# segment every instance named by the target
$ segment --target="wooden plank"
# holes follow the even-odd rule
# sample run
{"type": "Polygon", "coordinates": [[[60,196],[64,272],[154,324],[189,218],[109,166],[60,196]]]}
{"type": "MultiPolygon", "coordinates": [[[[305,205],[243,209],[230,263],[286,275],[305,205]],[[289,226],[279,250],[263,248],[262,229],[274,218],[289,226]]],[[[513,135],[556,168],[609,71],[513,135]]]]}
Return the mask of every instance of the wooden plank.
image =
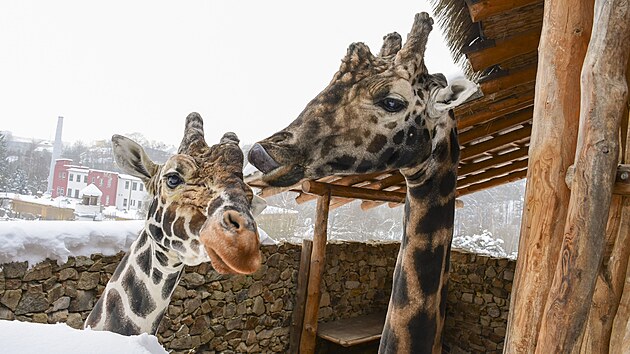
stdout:
{"type": "Polygon", "coordinates": [[[318,336],[322,338],[345,347],[348,347],[376,340],[380,338],[384,325],[386,313],[383,312],[376,313],[338,320],[319,324],[318,332],[318,336]]]}
{"type": "Polygon", "coordinates": [[[494,156],[485,160],[478,162],[470,162],[464,165],[460,165],[458,172],[458,176],[465,176],[472,173],[487,169],[487,168],[503,164],[509,162],[522,159],[528,156],[528,147],[523,147],[514,151],[500,155],[494,156]]]}
{"type": "Polygon", "coordinates": [[[536,349],[536,344],[542,314],[559,252],[567,211],[570,192],[564,181],[565,173],[574,160],[579,120],[580,71],[590,36],[593,16],[593,0],[575,2],[570,0],[558,0],[545,3],[542,34],[540,38],[532,133],[530,143],[525,204],[521,226],[518,257],[508,317],[508,323],[504,353],[533,353],[536,349]]]}
{"type": "Polygon", "coordinates": [[[305,193],[309,193],[319,195],[327,194],[328,193],[332,196],[367,200],[386,201],[404,203],[406,195],[405,193],[376,190],[374,190],[356,187],[343,186],[332,184],[326,184],[314,181],[306,181],[302,183],[302,188],[305,193]]]}
{"type": "Polygon", "coordinates": [[[495,119],[514,112],[533,106],[533,100],[534,90],[524,95],[506,98],[494,103],[488,104],[485,110],[473,114],[465,115],[465,111],[463,110],[458,113],[456,111],[456,116],[458,120],[458,129],[460,130],[495,119]]]}
{"type": "Polygon", "coordinates": [[[304,239],[302,245],[299,270],[297,277],[296,300],[292,313],[289,346],[289,352],[296,353],[299,351],[300,343],[300,337],[302,332],[304,321],[304,312],[306,304],[306,300],[308,284],[310,266],[312,247],[313,243],[312,240],[304,239]]]}
{"type": "Polygon", "coordinates": [[[533,113],[533,108],[528,108],[506,115],[502,117],[474,127],[471,129],[459,134],[459,145],[465,145],[475,140],[486,137],[527,122],[531,121],[533,113]]]}
{"type": "Polygon", "coordinates": [[[487,48],[476,51],[472,51],[466,54],[469,61],[472,67],[475,71],[481,71],[493,65],[499,64],[505,61],[527,53],[532,52],[537,50],[541,33],[540,29],[534,29],[506,38],[495,40],[496,46],[487,48]]]}
{"type": "Polygon", "coordinates": [[[330,193],[324,193],[317,199],[316,218],[314,228],[313,245],[308,282],[308,287],[304,315],[304,323],[301,336],[299,353],[304,354],[313,354],[315,350],[319,305],[321,293],[321,286],[322,276],[325,266],[325,256],[327,237],[327,226],[329,210],[330,197],[330,193]]]}
{"type": "Polygon", "coordinates": [[[483,154],[490,150],[522,140],[529,137],[532,130],[532,126],[528,124],[522,128],[493,138],[493,139],[464,148],[461,152],[461,160],[466,159],[483,154]]]}
{"type": "Polygon", "coordinates": [[[515,70],[509,71],[507,75],[484,81],[479,82],[481,90],[485,95],[508,89],[521,84],[535,81],[536,77],[537,65],[531,65],[515,70]]]}
{"type": "Polygon", "coordinates": [[[626,65],[630,56],[630,6],[627,0],[595,0],[595,28],[599,29],[593,32],[582,70],[581,81],[581,93],[580,128],[571,195],[559,259],[555,268],[555,273],[547,299],[538,338],[537,352],[548,353],[573,352],[580,347],[582,335],[592,300],[598,270],[604,255],[606,224],[610,206],[619,152],[618,136],[628,91],[625,75],[626,65]]]}
{"type": "MultiPolygon", "coordinates": [[[[370,179],[375,178],[383,174],[384,173],[378,172],[380,173],[374,173],[358,175],[354,175],[344,176],[338,179],[334,180],[334,184],[337,184],[347,186],[353,185],[370,179]]],[[[301,194],[294,200],[299,204],[312,200],[316,199],[318,195],[308,194],[301,194]]],[[[321,179],[319,179],[318,182],[326,182],[321,179]]]]}
{"type": "Polygon", "coordinates": [[[458,188],[461,187],[465,188],[466,186],[477,183],[516,171],[525,170],[528,165],[528,159],[523,159],[510,164],[495,168],[489,169],[484,172],[464,178],[458,180],[457,183],[458,188]]]}
{"type": "Polygon", "coordinates": [[[467,1],[469,12],[473,22],[478,22],[488,18],[517,8],[536,3],[542,0],[482,0],[480,1],[467,1]]]}
{"type": "Polygon", "coordinates": [[[516,181],[525,178],[527,174],[527,170],[522,170],[520,171],[513,172],[507,175],[483,182],[471,185],[461,189],[457,188],[457,196],[459,197],[479,191],[487,189],[500,185],[507,183],[516,181]]]}

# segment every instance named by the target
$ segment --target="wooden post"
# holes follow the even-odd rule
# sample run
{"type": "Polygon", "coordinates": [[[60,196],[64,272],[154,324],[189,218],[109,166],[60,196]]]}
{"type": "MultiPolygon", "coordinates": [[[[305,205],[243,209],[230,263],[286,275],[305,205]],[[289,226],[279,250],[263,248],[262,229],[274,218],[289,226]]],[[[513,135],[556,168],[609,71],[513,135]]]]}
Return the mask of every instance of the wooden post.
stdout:
{"type": "MultiPolygon", "coordinates": [[[[630,259],[630,211],[630,197],[626,196],[613,195],[611,205],[606,232],[606,243],[604,257],[597,279],[591,308],[589,312],[589,319],[587,323],[581,349],[581,354],[600,353],[607,353],[612,352],[611,337],[613,322],[617,313],[623,293],[626,276],[628,264],[630,259]]],[[[622,157],[621,164],[627,164],[630,160],[630,148],[628,148],[628,122],[630,118],[627,106],[621,126],[622,157]]],[[[626,69],[626,80],[630,85],[630,60],[626,69]]],[[[630,287],[626,291],[630,292],[630,287]]]]}
{"type": "Polygon", "coordinates": [[[630,54],[630,3],[626,0],[596,0],[594,29],[582,70],[581,121],[573,184],[560,255],[555,269],[555,273],[544,311],[536,349],[536,353],[569,353],[578,350],[592,300],[596,278],[604,253],[606,221],[608,217],[619,152],[619,130],[628,91],[625,76],[626,63],[630,54]]]}
{"type": "Polygon", "coordinates": [[[290,339],[289,340],[289,353],[298,353],[300,342],[300,337],[303,329],[305,305],[307,293],[312,247],[313,243],[312,240],[304,239],[303,241],[300,260],[299,272],[297,276],[297,280],[296,299],[292,314],[290,339]]]}
{"type": "Polygon", "coordinates": [[[315,350],[319,304],[321,292],[321,280],[325,264],[325,256],[327,237],[327,227],[330,198],[330,191],[320,196],[317,201],[316,218],[314,228],[313,245],[308,282],[308,289],[304,315],[304,323],[300,343],[300,354],[313,354],[315,350]]]}
{"type": "Polygon", "coordinates": [[[508,325],[504,353],[534,353],[542,313],[555,267],[563,233],[570,193],[564,181],[565,173],[574,160],[579,120],[580,84],[580,72],[590,36],[593,14],[593,1],[556,0],[545,3],[543,26],[539,47],[538,65],[526,189],[517,263],[508,319],[508,325]]]}

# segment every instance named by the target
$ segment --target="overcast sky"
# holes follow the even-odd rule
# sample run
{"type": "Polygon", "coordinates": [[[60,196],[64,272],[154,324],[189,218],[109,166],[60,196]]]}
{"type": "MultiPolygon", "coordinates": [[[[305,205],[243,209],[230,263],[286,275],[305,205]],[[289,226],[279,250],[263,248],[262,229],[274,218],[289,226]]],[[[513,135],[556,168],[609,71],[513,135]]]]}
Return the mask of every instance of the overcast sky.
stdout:
{"type": "MultiPolygon", "coordinates": [[[[281,1],[117,1],[52,1],[2,0],[0,4],[0,130],[10,130],[16,136],[53,139],[58,115],[64,117],[63,141],[108,139],[113,134],[140,132],[148,139],[178,145],[183,133],[183,122],[188,112],[197,111],[204,117],[207,142],[215,144],[225,131],[235,131],[243,142],[253,142],[274,133],[295,119],[307,103],[330,81],[350,43],[362,41],[369,45],[375,55],[379,51],[383,35],[396,30],[406,38],[416,12],[431,10],[427,1],[281,1]]],[[[457,76],[460,70],[453,64],[439,29],[435,25],[426,54],[427,66],[431,72],[442,72],[449,77],[457,76]]]]}

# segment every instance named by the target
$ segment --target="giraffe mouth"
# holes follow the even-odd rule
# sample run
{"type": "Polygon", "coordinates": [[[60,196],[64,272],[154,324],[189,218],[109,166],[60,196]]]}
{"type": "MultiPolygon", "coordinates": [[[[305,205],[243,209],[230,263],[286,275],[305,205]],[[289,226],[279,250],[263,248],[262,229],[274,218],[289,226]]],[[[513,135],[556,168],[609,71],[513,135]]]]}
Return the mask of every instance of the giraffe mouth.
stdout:
{"type": "Polygon", "coordinates": [[[296,164],[288,164],[282,165],[275,161],[267,151],[257,142],[251,149],[248,155],[248,160],[259,170],[263,173],[262,181],[272,186],[285,187],[293,185],[303,179],[305,175],[305,171],[304,167],[296,164]]]}

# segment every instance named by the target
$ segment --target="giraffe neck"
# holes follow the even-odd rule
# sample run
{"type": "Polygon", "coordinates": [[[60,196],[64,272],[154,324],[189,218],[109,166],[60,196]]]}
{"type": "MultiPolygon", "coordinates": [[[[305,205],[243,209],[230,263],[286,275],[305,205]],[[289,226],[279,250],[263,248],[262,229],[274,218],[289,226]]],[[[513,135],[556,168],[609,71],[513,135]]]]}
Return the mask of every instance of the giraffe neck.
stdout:
{"type": "Polygon", "coordinates": [[[423,173],[433,169],[424,167],[410,173],[404,173],[407,179],[408,190],[405,207],[404,232],[393,277],[393,288],[379,350],[379,353],[441,353],[441,336],[445,315],[450,251],[453,229],[455,202],[456,171],[459,154],[456,133],[453,128],[447,147],[447,158],[442,161],[429,177],[423,173]]]}
{"type": "Polygon", "coordinates": [[[119,264],[107,285],[103,293],[86,320],[85,327],[89,326],[93,329],[110,331],[126,335],[136,335],[142,333],[155,334],[170,301],[171,296],[183,272],[183,265],[172,251],[168,251],[158,244],[143,230],[119,264]]]}

